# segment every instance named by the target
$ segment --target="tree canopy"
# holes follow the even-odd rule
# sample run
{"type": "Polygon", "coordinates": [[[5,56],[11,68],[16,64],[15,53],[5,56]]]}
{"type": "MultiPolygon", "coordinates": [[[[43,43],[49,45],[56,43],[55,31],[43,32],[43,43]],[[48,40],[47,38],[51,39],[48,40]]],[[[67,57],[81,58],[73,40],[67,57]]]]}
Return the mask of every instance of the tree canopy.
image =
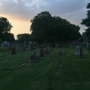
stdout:
{"type": "Polygon", "coordinates": [[[4,33],[2,36],[2,41],[14,42],[15,40],[14,35],[11,33],[4,33]]]}
{"type": "Polygon", "coordinates": [[[88,27],[85,32],[89,39],[90,39],[90,3],[89,2],[86,8],[89,9],[87,12],[87,18],[83,19],[81,23],[81,24],[86,26],[87,27],[88,27]]]}
{"type": "Polygon", "coordinates": [[[17,36],[18,42],[23,43],[25,41],[28,43],[31,39],[31,35],[26,33],[22,34],[18,34],[17,36]]]}
{"type": "Polygon", "coordinates": [[[12,27],[11,23],[9,22],[7,18],[3,17],[0,17],[0,40],[1,38],[3,42],[4,40],[9,41],[14,41],[15,39],[14,40],[14,36],[11,32],[10,34],[10,31],[12,27]]]}
{"type": "Polygon", "coordinates": [[[60,18],[62,17],[56,16],[51,16],[51,14],[49,12],[45,11],[40,13],[31,20],[32,23],[30,29],[32,33],[31,34],[34,40],[41,43],[46,42],[52,42],[50,43],[55,42],[62,42],[75,40],[79,38],[80,36],[80,32],[79,34],[80,27],[70,23],[70,22],[65,19],[60,18]]]}

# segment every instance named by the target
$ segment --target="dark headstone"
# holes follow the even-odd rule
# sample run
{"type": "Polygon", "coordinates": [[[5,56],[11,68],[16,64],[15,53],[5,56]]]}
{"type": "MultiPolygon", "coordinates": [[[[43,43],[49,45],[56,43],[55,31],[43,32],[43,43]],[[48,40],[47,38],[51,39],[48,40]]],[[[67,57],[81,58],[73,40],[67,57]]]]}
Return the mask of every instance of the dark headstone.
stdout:
{"type": "Polygon", "coordinates": [[[90,54],[90,43],[87,44],[87,49],[89,52],[90,54]]]}
{"type": "Polygon", "coordinates": [[[33,53],[30,57],[29,63],[30,62],[34,62],[34,57],[33,53]]]}
{"type": "Polygon", "coordinates": [[[64,53],[63,49],[62,51],[61,49],[59,55],[63,55],[64,53]]]}
{"type": "Polygon", "coordinates": [[[12,50],[11,54],[14,54],[12,55],[16,54],[16,49],[14,45],[12,48],[12,50]]]}
{"type": "Polygon", "coordinates": [[[78,56],[79,56],[80,50],[80,46],[78,44],[76,47],[76,51],[75,55],[78,56]]]}
{"type": "Polygon", "coordinates": [[[79,57],[79,58],[83,58],[83,54],[82,47],[80,45],[79,57]]]}
{"type": "Polygon", "coordinates": [[[38,50],[36,48],[34,51],[34,56],[37,61],[39,58],[38,50]]]}
{"type": "Polygon", "coordinates": [[[23,52],[27,51],[26,50],[26,47],[24,45],[23,47],[23,52]]]}
{"type": "Polygon", "coordinates": [[[40,48],[40,57],[44,57],[44,49],[42,45],[40,48]]]}
{"type": "Polygon", "coordinates": [[[34,45],[32,41],[30,44],[30,45],[32,52],[34,49],[34,45]]]}

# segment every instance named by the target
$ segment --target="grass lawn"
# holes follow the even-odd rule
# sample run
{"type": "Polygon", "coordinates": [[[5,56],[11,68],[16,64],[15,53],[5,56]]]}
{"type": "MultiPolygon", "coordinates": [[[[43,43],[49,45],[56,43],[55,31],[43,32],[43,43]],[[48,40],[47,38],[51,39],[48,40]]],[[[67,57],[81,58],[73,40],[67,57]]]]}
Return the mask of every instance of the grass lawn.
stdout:
{"type": "Polygon", "coordinates": [[[41,58],[36,62],[24,65],[21,64],[26,63],[28,63],[29,57],[32,52],[32,51],[27,50],[26,52],[18,51],[16,55],[11,55],[9,51],[8,51],[3,48],[4,49],[3,51],[0,47],[0,90],[90,90],[90,53],[85,49],[83,50],[84,58],[79,58],[75,57],[75,51],[77,50],[68,48],[63,48],[65,51],[66,52],[65,55],[61,56],[59,54],[60,48],[56,48],[44,57],[41,58]],[[59,68],[59,66],[62,61],[62,68],[59,68]],[[10,70],[5,70],[8,69],[10,70]]]}

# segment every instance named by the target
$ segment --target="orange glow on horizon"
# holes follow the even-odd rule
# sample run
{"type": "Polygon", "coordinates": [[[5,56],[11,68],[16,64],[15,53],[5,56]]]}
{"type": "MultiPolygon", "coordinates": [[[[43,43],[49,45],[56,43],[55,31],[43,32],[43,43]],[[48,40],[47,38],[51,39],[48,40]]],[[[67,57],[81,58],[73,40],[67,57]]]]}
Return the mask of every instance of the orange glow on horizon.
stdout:
{"type": "Polygon", "coordinates": [[[30,31],[30,27],[31,23],[30,20],[26,21],[27,20],[16,19],[11,17],[7,15],[3,15],[1,16],[0,14],[0,17],[4,17],[8,19],[8,20],[11,24],[13,26],[11,30],[11,33],[13,33],[16,40],[17,38],[18,33],[19,34],[28,33],[30,34],[31,32],[30,31]]]}

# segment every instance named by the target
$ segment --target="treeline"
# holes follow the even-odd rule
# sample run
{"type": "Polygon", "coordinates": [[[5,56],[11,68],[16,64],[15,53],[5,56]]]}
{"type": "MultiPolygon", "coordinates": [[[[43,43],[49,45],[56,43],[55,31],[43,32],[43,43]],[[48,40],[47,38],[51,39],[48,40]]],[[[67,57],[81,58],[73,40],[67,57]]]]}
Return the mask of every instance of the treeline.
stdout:
{"type": "MultiPolygon", "coordinates": [[[[79,31],[80,29],[80,27],[78,25],[72,24],[68,21],[67,20],[62,18],[58,16],[53,16],[47,11],[43,11],[45,12],[42,12],[38,14],[31,20],[30,20],[32,24],[31,23],[30,30],[31,34],[26,33],[20,34],[17,35],[17,41],[23,43],[25,41],[27,42],[31,41],[35,41],[39,43],[45,43],[45,42],[49,43],[62,42],[69,42],[73,41],[80,40],[81,36],[82,37],[79,31]]],[[[10,42],[15,41],[14,35],[11,33],[10,32],[10,31],[12,27],[11,23],[6,19],[8,18],[0,17],[0,41],[8,41],[10,42]]],[[[87,18],[83,19],[81,23],[82,24],[88,27],[85,32],[84,32],[89,39],[90,39],[90,10],[88,10],[87,13],[87,18]]],[[[87,9],[90,9],[90,2],[87,6],[87,9]]]]}
{"type": "Polygon", "coordinates": [[[0,17],[0,42],[5,41],[14,42],[15,40],[13,33],[10,33],[10,31],[12,27],[11,23],[8,21],[8,19],[4,17],[0,17]]]}

